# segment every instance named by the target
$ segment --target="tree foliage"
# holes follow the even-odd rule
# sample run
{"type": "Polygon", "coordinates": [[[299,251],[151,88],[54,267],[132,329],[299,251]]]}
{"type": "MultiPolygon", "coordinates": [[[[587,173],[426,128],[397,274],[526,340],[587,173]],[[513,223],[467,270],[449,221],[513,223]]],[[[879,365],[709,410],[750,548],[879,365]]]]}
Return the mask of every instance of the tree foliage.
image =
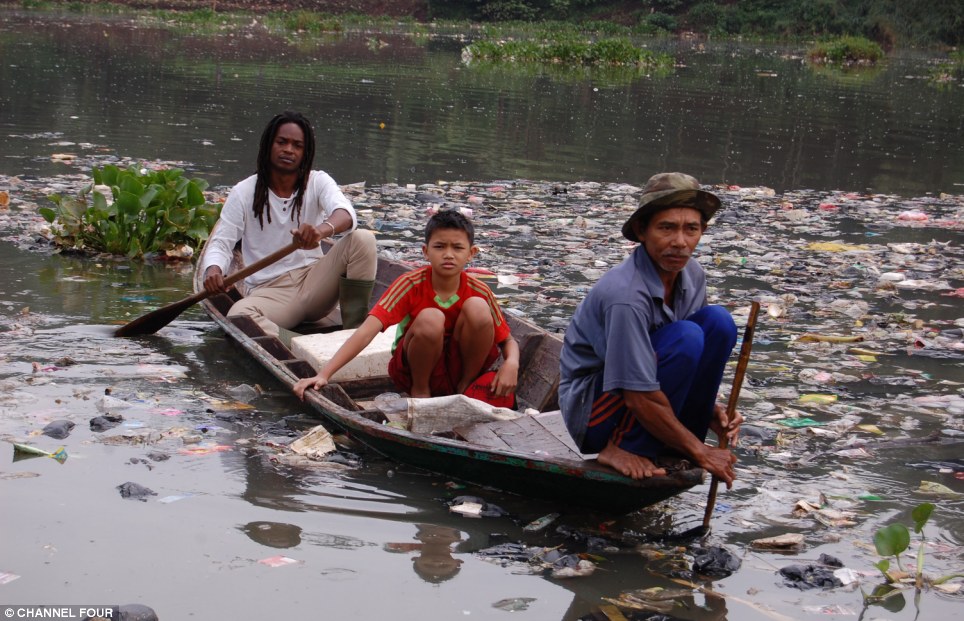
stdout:
{"type": "Polygon", "coordinates": [[[610,20],[647,32],[658,30],[694,31],[710,35],[777,37],[825,37],[856,36],[868,38],[886,47],[898,45],[940,44],[954,46],[964,43],[964,4],[959,0],[641,0],[637,2],[621,2],[613,0],[428,0],[430,12],[434,17],[470,19],[481,21],[610,20]]]}

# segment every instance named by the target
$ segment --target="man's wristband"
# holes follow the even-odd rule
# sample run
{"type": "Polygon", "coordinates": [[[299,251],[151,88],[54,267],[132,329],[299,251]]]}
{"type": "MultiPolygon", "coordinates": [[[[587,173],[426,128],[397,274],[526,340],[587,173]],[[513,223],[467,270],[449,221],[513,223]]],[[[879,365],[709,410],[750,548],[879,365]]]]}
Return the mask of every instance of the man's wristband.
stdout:
{"type": "Polygon", "coordinates": [[[322,225],[326,225],[330,226],[332,231],[331,235],[329,235],[329,237],[333,236],[337,234],[335,227],[331,222],[326,220],[322,222],[322,225]]]}

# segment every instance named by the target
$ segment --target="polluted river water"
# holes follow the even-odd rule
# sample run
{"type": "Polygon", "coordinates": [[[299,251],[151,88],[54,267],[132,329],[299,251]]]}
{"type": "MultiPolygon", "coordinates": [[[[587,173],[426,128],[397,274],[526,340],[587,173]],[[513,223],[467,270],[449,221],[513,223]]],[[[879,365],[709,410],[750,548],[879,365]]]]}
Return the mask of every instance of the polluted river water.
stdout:
{"type": "MultiPolygon", "coordinates": [[[[961,606],[958,579],[925,590],[917,603],[912,589],[864,609],[862,595],[883,583],[873,542],[876,530],[897,522],[912,526],[911,509],[926,501],[937,506],[925,529],[925,573],[934,577],[962,571],[964,542],[960,439],[964,432],[961,234],[964,199],[953,189],[953,169],[932,170],[945,181],[902,194],[886,184],[768,184],[754,175],[723,174],[688,153],[666,154],[633,177],[617,172],[609,179],[592,163],[584,175],[568,152],[558,156],[573,170],[554,175],[531,168],[510,176],[482,165],[471,174],[407,173],[401,168],[344,189],[387,257],[417,262],[420,228],[428,211],[440,208],[471,210],[483,251],[476,262],[509,311],[559,331],[588,287],[631,249],[618,233],[650,171],[688,166],[722,196],[725,206],[696,251],[710,278],[712,301],[729,307],[742,327],[751,299],[765,305],[739,407],[747,419],[735,488],[720,493],[706,547],[725,547],[742,563],[727,575],[693,574],[696,547],[646,538],[697,526],[706,502],[707,485],[635,514],[616,516],[481,489],[381,459],[339,437],[340,459],[297,468],[278,458],[279,448],[304,429],[284,420],[310,417],[310,411],[233,348],[196,308],[153,337],[112,338],[112,328],[189,293],[191,266],[54,254],[35,210],[49,193],[76,193],[93,164],[152,160],[156,166],[178,161],[200,176],[224,175],[212,198],[253,165],[252,135],[209,161],[191,165],[202,145],[139,147],[115,144],[109,126],[70,129],[71,119],[41,130],[21,107],[4,100],[4,110],[19,111],[5,131],[0,187],[12,200],[0,214],[0,432],[5,440],[67,453],[66,461],[16,455],[11,444],[0,469],[3,490],[0,598],[5,604],[143,604],[163,619],[362,615],[436,619],[524,617],[534,619],[613,618],[614,600],[627,618],[773,619],[954,618],[961,606]],[[548,564],[486,552],[502,542],[581,554],[597,568],[590,576],[559,578],[548,564]],[[460,495],[476,495],[506,510],[506,516],[474,519],[451,513],[446,502],[460,495]],[[837,584],[814,589],[789,577],[791,566],[827,571],[820,555],[838,558],[837,584]],[[802,534],[802,546],[785,552],[758,548],[762,538],[802,534]],[[64,420],[75,424],[64,439],[42,434],[45,425],[64,420]],[[523,526],[550,514],[561,514],[541,531],[529,532],[523,526]],[[121,417],[111,429],[91,428],[92,418],[121,417]],[[71,161],[52,162],[51,154],[72,151],[71,161]]],[[[164,130],[199,140],[225,117],[204,106],[190,128],[164,130]]],[[[258,100],[259,111],[243,124],[255,134],[280,100],[258,100]]],[[[914,532],[901,565],[912,569],[920,537],[914,532]]],[[[375,161],[385,145],[367,144],[358,160],[375,161]]],[[[353,182],[360,175],[346,168],[336,179],[353,182]]],[[[355,150],[369,136],[345,138],[355,150]]],[[[323,166],[340,165],[332,152],[323,166]]],[[[157,111],[170,104],[157,94],[157,111]]]]}

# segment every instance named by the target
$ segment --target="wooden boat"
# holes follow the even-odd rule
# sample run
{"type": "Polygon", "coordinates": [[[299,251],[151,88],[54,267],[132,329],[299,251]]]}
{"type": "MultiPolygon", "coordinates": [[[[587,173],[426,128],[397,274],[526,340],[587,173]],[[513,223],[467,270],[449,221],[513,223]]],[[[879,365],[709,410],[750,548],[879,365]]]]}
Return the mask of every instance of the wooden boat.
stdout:
{"type": "MultiPolygon", "coordinates": [[[[511,420],[479,423],[455,428],[452,432],[430,434],[416,433],[390,425],[384,412],[371,405],[376,395],[397,390],[386,373],[330,384],[319,391],[309,390],[305,399],[329,427],[337,428],[358,442],[391,459],[455,479],[536,498],[590,507],[600,511],[624,514],[664,500],[703,482],[704,471],[681,460],[662,462],[669,474],[637,481],[629,478],[587,456],[581,455],[567,431],[558,410],[557,395],[562,338],[510,314],[505,315],[520,349],[520,371],[517,399],[520,412],[530,407],[540,413],[511,420]]],[[[227,318],[227,311],[241,295],[235,288],[229,293],[211,297],[200,302],[208,315],[248,354],[290,389],[299,378],[312,376],[317,372],[307,360],[295,356],[290,348],[277,338],[267,335],[251,318],[227,318]]],[[[380,257],[372,305],[395,278],[412,268],[380,257]]],[[[203,277],[197,272],[194,281],[195,292],[203,290],[203,277]]],[[[238,252],[233,270],[240,269],[238,252]]]]}

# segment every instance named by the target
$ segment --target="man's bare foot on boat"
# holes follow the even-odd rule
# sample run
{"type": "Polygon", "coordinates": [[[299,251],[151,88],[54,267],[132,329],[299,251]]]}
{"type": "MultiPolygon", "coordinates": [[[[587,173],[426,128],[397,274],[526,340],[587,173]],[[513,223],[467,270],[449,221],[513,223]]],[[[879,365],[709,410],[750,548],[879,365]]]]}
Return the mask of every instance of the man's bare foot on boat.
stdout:
{"type": "Polygon", "coordinates": [[[626,451],[616,446],[610,442],[598,455],[597,460],[601,463],[609,466],[626,476],[636,479],[642,479],[654,476],[661,476],[666,475],[665,469],[657,467],[650,459],[626,451]]]}

